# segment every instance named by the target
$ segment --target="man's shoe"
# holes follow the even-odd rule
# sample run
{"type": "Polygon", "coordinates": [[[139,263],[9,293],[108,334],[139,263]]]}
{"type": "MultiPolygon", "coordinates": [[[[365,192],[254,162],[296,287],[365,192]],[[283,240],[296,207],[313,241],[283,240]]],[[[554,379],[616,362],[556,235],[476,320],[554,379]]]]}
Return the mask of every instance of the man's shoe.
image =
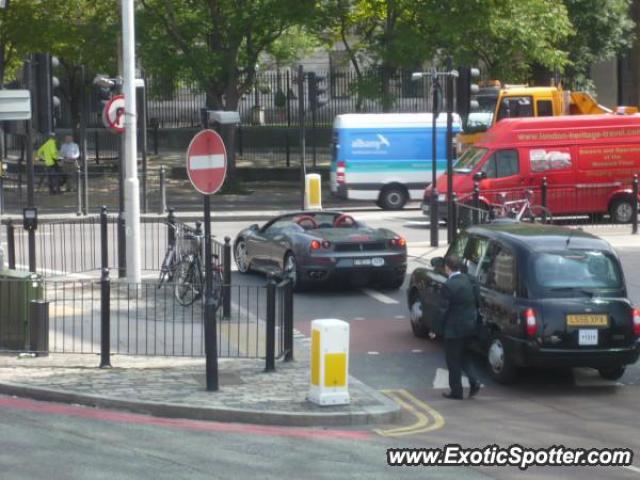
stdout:
{"type": "Polygon", "coordinates": [[[478,393],[480,390],[480,384],[478,381],[470,386],[469,394],[469,398],[471,398],[478,394],[478,393]]]}
{"type": "Polygon", "coordinates": [[[442,395],[445,398],[449,399],[462,400],[464,396],[460,395],[454,395],[453,393],[449,392],[443,392],[442,395]]]}

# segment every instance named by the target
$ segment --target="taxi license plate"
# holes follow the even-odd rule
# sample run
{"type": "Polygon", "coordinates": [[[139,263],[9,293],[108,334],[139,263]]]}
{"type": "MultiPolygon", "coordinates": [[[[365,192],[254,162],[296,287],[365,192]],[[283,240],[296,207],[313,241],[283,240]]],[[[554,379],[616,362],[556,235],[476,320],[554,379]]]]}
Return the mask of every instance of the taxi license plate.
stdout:
{"type": "Polygon", "coordinates": [[[608,316],[604,314],[570,314],[566,316],[566,320],[567,326],[572,327],[604,327],[608,326],[608,316]]]}
{"type": "Polygon", "coordinates": [[[379,267],[384,265],[384,259],[380,257],[376,257],[372,258],[368,258],[354,259],[353,262],[354,266],[370,266],[379,267]]]}
{"type": "Polygon", "coordinates": [[[598,345],[598,329],[580,329],[578,332],[578,344],[582,346],[591,346],[598,345]]]}

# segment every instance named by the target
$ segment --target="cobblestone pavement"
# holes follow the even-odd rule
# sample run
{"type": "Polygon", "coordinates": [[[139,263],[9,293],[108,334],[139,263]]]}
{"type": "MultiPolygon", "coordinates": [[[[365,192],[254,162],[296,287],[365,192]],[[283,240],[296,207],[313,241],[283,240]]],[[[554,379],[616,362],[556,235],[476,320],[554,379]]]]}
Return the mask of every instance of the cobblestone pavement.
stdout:
{"type": "MultiPolygon", "coordinates": [[[[279,423],[287,424],[286,415],[297,416],[299,421],[306,413],[316,418],[317,422],[301,422],[322,424],[322,416],[340,415],[343,424],[360,423],[352,418],[359,415],[367,423],[375,420],[376,415],[382,415],[381,421],[390,421],[399,410],[385,397],[351,377],[350,382],[351,404],[346,406],[321,407],[306,401],[309,382],[309,349],[297,339],[297,359],[292,362],[277,361],[275,372],[264,373],[264,360],[224,359],[219,360],[219,391],[206,392],[205,359],[128,356],[111,356],[112,368],[100,369],[98,355],[52,354],[47,357],[18,357],[11,355],[0,355],[0,385],[19,386],[82,396],[89,396],[143,404],[149,402],[162,405],[168,416],[183,416],[170,410],[172,406],[199,409],[257,412],[277,414],[281,417],[279,423]]],[[[335,417],[328,423],[337,424],[335,417]]],[[[261,421],[258,417],[246,421],[261,421]]],[[[230,421],[243,419],[230,417],[230,421]]],[[[203,417],[201,412],[195,416],[203,417]]]]}

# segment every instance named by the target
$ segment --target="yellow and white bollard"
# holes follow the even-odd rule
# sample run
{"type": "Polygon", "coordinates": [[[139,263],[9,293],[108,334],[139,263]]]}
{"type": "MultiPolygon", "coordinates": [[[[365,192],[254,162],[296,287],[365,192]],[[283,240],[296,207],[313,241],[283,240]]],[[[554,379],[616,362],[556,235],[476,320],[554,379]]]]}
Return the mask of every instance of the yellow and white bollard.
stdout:
{"type": "Polygon", "coordinates": [[[311,364],[310,387],[308,398],[311,402],[321,405],[342,405],[350,403],[348,388],[349,323],[336,319],[319,319],[312,322],[311,331],[311,364]]]}
{"type": "Polygon", "coordinates": [[[304,206],[305,210],[322,210],[321,176],[318,174],[307,174],[305,177],[305,189],[304,206]]]}

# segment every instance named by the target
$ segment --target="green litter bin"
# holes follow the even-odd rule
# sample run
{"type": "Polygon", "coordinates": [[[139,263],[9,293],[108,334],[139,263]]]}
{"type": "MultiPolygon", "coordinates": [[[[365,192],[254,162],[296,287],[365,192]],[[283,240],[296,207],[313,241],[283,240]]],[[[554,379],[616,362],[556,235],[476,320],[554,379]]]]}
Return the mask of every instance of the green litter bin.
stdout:
{"type": "Polygon", "coordinates": [[[0,270],[0,350],[21,351],[29,348],[28,342],[30,333],[29,322],[29,316],[31,301],[43,300],[43,288],[41,276],[29,272],[10,270],[0,270]]]}

